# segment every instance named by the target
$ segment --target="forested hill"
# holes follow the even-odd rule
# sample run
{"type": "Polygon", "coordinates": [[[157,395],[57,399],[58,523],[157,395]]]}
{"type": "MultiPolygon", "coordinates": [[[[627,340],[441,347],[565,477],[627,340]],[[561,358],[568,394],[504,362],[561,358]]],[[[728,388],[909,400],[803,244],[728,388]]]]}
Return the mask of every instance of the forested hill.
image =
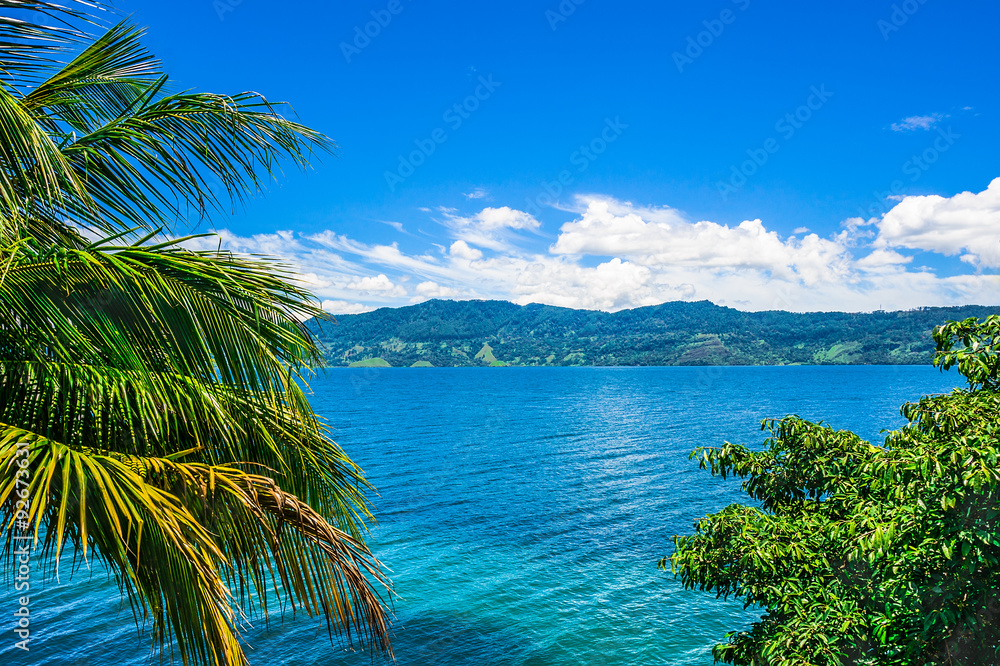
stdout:
{"type": "Polygon", "coordinates": [[[794,364],[928,364],[935,350],[930,331],[943,321],[999,313],[1000,307],[969,306],[893,312],[837,313],[744,312],[707,302],[675,302],[613,313],[579,310],[534,304],[523,306],[501,301],[430,301],[410,307],[384,308],[366,314],[337,316],[337,324],[310,325],[324,348],[331,365],[413,366],[554,365],[749,365],[794,364]]]}

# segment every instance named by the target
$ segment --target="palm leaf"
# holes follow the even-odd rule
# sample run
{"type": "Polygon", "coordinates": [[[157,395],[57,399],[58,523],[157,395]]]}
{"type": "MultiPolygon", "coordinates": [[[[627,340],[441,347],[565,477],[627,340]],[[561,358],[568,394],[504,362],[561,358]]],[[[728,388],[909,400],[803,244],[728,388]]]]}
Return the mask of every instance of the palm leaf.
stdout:
{"type": "MultiPolygon", "coordinates": [[[[27,443],[30,466],[27,500],[31,508],[27,520],[44,542],[43,553],[57,561],[67,542],[86,556],[92,552],[124,580],[124,588],[137,616],[151,616],[157,636],[162,642],[170,631],[185,663],[241,663],[243,653],[237,648],[237,619],[225,580],[242,590],[250,589],[266,615],[268,578],[310,614],[324,613],[334,629],[343,630],[349,640],[354,632],[367,642],[389,651],[388,626],[375,585],[388,589],[381,567],[360,540],[332,526],[310,506],[279,487],[272,479],[228,467],[75,449],[22,428],[0,424],[0,470],[13,470],[18,454],[18,442],[27,443]],[[192,629],[192,619],[210,623],[205,638],[192,629]],[[162,572],[164,562],[174,571],[162,572]]],[[[6,483],[0,487],[0,519],[7,528],[15,523],[18,478],[5,473],[6,483]]],[[[10,559],[14,546],[11,529],[3,550],[10,559]]]]}
{"type": "Polygon", "coordinates": [[[0,221],[0,519],[9,563],[17,520],[30,525],[47,562],[58,564],[64,547],[102,561],[117,578],[139,624],[150,620],[161,646],[168,642],[186,664],[244,664],[238,633],[243,607],[267,613],[268,589],[274,587],[297,608],[325,615],[332,628],[391,653],[381,591],[389,590],[381,566],[360,540],[371,517],[363,473],[336,444],[306,398],[304,376],[323,361],[303,321],[326,316],[289,267],[266,258],[184,250],[183,239],[156,243],[159,230],[246,200],[280,172],[280,157],[304,168],[315,150],[331,150],[332,141],[280,114],[283,108],[252,92],[233,96],[173,91],[158,62],[141,46],[142,31],[125,22],[106,28],[88,43],[88,31],[103,22],[100,3],[0,0],[0,221]],[[18,517],[18,501],[29,500],[28,516],[18,517]]]}
{"type": "Polygon", "coordinates": [[[0,423],[0,470],[4,471],[0,488],[0,518],[5,528],[4,555],[10,564],[13,557],[15,516],[13,496],[22,489],[13,471],[20,441],[28,444],[31,475],[26,487],[29,506],[27,522],[43,542],[42,557],[57,562],[65,540],[86,551],[91,549],[120,581],[138,619],[149,613],[157,636],[162,642],[169,630],[183,663],[241,664],[246,662],[237,637],[231,596],[216,568],[225,558],[205,529],[176,497],[151,485],[124,464],[112,458],[77,451],[35,432],[0,423]]]}
{"type": "Polygon", "coordinates": [[[99,6],[80,0],[68,0],[64,3],[57,3],[44,0],[0,0],[0,52],[4,53],[0,64],[0,77],[17,83],[31,80],[38,71],[50,68],[55,61],[53,56],[68,47],[81,42],[86,38],[86,33],[73,24],[93,20],[99,6]]]}
{"type": "MultiPolygon", "coordinates": [[[[250,91],[232,96],[204,93],[172,93],[158,61],[140,44],[143,31],[124,21],[111,28],[28,90],[0,79],[0,153],[5,169],[0,169],[0,220],[9,224],[32,217],[59,231],[69,220],[98,232],[152,224],[169,227],[212,212],[225,212],[227,202],[241,202],[264,187],[265,178],[278,176],[280,157],[290,157],[297,166],[306,167],[315,150],[332,151],[333,143],[321,134],[282,116],[283,106],[250,91]]],[[[58,29],[35,24],[23,43],[47,45],[46,40],[29,34],[51,34],[51,41],[62,49],[73,40],[58,29]]],[[[0,29],[0,60],[18,57],[14,45],[4,50],[0,29]]]]}

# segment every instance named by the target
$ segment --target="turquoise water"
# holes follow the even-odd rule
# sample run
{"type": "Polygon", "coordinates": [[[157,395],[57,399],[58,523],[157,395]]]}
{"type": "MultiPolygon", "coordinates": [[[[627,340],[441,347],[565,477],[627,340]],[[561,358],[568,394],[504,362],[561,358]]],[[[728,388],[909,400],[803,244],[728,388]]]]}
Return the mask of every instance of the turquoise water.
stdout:
{"type": "MultiPolygon", "coordinates": [[[[694,520],[741,498],[737,483],[714,480],[686,458],[692,448],[724,442],[761,443],[760,419],[794,413],[881,440],[880,429],[902,424],[898,405],[926,393],[949,391],[959,379],[927,367],[739,367],[735,368],[562,368],[337,370],[314,380],[314,406],[329,420],[341,445],[361,464],[381,493],[374,501],[380,524],[373,532],[371,546],[394,573],[395,651],[399,665],[509,665],[711,664],[710,647],[728,631],[746,626],[754,617],[738,603],[717,600],[710,594],[683,591],[670,574],[657,571],[656,560],[670,552],[671,535],[690,532],[694,520]]],[[[0,663],[88,664],[151,664],[148,638],[137,636],[131,613],[103,574],[81,574],[39,591],[31,627],[39,629],[30,654],[12,649],[13,639],[0,643],[0,663]]],[[[247,629],[251,664],[372,665],[371,655],[330,641],[323,621],[289,613],[266,629],[247,629]]]]}

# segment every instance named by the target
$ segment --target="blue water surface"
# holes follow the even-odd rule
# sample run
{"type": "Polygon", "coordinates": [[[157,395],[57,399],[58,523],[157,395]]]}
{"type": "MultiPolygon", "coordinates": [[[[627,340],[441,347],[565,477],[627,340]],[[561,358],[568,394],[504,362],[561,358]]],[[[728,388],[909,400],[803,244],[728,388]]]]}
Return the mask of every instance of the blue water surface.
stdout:
{"type": "MultiPolygon", "coordinates": [[[[760,445],[759,420],[794,413],[882,441],[881,429],[902,425],[898,406],[923,394],[948,391],[961,382],[930,367],[798,367],[646,368],[345,369],[326,372],[312,381],[314,407],[327,418],[338,441],[380,490],[374,501],[378,521],[369,543],[391,571],[396,590],[394,644],[398,665],[499,665],[712,664],[710,649],[728,631],[746,627],[755,617],[738,602],[683,589],[672,575],[657,570],[657,560],[670,552],[672,535],[690,533],[695,519],[742,499],[738,481],[713,479],[687,458],[692,448],[732,442],[760,445]]],[[[47,583],[35,596],[32,625],[37,632],[29,654],[13,649],[13,639],[0,643],[0,663],[110,665],[156,663],[147,635],[138,635],[129,609],[105,574],[84,572],[47,583]]],[[[373,656],[330,639],[324,621],[289,612],[246,630],[251,664],[367,666],[373,656]]],[[[8,587],[8,608],[15,593],[8,587]]]]}

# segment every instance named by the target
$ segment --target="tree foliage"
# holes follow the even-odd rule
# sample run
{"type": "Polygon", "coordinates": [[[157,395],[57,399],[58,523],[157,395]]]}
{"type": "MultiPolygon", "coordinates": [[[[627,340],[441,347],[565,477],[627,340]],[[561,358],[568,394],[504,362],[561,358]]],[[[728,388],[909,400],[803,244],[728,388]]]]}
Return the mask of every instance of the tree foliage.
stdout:
{"type": "Polygon", "coordinates": [[[1000,398],[997,381],[1000,358],[1000,316],[946,323],[933,332],[938,348],[934,363],[942,369],[957,367],[970,386],[945,395],[926,396],[901,408],[908,425],[887,435],[884,446],[872,445],[850,432],[791,416],[762,424],[769,437],[759,451],[731,444],[695,450],[691,456],[716,477],[737,476],[754,505],[735,504],[696,522],[694,535],[676,537],[669,565],[686,587],[739,598],[764,613],[750,629],[733,632],[713,650],[717,662],[761,666],[860,664],[897,665],[1000,664],[1000,398]]]}
{"type": "Polygon", "coordinates": [[[165,644],[186,664],[240,664],[246,661],[238,634],[248,615],[267,615],[277,593],[281,604],[325,615],[332,629],[389,651],[384,572],[362,540],[370,515],[364,475],[334,442],[305,397],[303,376],[323,360],[303,321],[326,315],[288,267],[269,259],[185,249],[184,239],[161,235],[256,193],[284,158],[305,167],[315,150],[331,150],[329,139],[281,115],[282,108],[251,92],[232,96],[176,91],[141,42],[142,32],[97,3],[0,0],[0,535],[7,564],[15,566],[16,535],[31,535],[43,563],[56,568],[72,550],[74,567],[95,558],[116,577],[139,625],[150,626],[154,643],[165,644]]]}

